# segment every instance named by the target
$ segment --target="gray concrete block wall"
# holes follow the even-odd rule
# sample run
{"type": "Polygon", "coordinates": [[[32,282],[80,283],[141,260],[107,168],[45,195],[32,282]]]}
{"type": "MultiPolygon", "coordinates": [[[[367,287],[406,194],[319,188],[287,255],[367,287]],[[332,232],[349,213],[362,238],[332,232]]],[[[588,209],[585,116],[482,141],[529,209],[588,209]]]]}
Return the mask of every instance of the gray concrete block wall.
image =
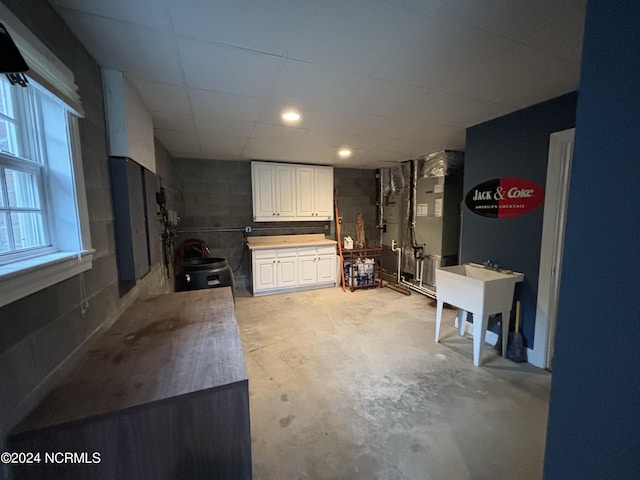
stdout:
{"type": "MultiPolygon", "coordinates": [[[[71,368],[93,333],[98,332],[107,327],[140,295],[170,291],[172,284],[165,276],[160,265],[154,265],[149,273],[124,297],[119,297],[113,233],[113,218],[101,76],[99,67],[47,2],[40,0],[1,0],[15,15],[73,71],[85,111],[85,117],[79,120],[79,126],[92,244],[95,249],[93,269],[0,308],[0,403],[0,444],[11,429],[55,384],[71,368]]],[[[168,178],[172,176],[171,158],[161,154],[159,162],[168,178]]]]}
{"type": "Polygon", "coordinates": [[[360,169],[336,168],[334,172],[334,187],[336,191],[339,214],[342,218],[341,231],[341,237],[350,236],[356,241],[356,217],[358,213],[362,213],[365,225],[365,240],[368,246],[380,246],[379,239],[379,232],[376,227],[377,223],[377,189],[376,170],[360,169]]]}

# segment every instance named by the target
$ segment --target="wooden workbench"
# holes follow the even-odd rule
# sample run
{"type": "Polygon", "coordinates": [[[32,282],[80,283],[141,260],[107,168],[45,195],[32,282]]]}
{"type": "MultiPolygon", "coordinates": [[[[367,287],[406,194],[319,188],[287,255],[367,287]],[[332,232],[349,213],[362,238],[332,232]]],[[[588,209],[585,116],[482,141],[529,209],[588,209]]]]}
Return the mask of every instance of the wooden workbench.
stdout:
{"type": "Polygon", "coordinates": [[[231,290],[227,287],[146,297],[138,301],[100,338],[67,379],[50,394],[14,431],[8,441],[11,452],[41,452],[41,463],[17,467],[14,478],[117,479],[251,479],[251,463],[248,382],[231,290]],[[44,463],[46,452],[85,452],[91,461],[99,454],[99,463],[44,463]]]}

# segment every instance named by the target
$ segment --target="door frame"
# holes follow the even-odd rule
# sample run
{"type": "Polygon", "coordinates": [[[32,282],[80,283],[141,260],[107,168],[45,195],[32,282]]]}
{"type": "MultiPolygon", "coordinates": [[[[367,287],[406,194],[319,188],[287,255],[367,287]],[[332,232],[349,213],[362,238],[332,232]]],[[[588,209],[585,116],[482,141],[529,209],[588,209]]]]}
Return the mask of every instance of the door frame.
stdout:
{"type": "Polygon", "coordinates": [[[575,128],[552,133],[550,138],[544,208],[536,314],[534,349],[528,349],[528,362],[541,368],[551,369],[555,339],[558,302],[561,274],[566,218],[575,128]]]}

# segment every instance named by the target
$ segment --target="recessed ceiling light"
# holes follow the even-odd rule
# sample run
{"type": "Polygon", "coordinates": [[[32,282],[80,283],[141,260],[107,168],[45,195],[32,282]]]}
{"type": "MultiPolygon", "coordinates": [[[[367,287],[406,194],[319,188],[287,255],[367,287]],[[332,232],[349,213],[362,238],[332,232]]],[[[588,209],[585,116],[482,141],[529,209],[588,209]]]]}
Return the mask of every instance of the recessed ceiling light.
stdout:
{"type": "Polygon", "coordinates": [[[282,113],[282,119],[287,123],[295,123],[301,120],[301,116],[297,111],[293,110],[287,110],[282,113]]]}
{"type": "Polygon", "coordinates": [[[349,158],[351,156],[352,152],[350,149],[346,148],[341,148],[338,152],[339,157],[343,159],[349,158]]]}

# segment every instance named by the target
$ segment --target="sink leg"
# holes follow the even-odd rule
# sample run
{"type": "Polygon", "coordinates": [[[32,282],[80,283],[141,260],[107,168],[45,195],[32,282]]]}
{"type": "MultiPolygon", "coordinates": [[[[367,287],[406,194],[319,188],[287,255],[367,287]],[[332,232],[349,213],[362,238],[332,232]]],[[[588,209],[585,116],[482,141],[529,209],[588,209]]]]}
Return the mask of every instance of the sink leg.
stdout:
{"type": "Polygon", "coordinates": [[[464,332],[466,324],[467,317],[467,313],[466,311],[462,309],[458,309],[458,332],[460,336],[464,336],[464,332]]]}
{"type": "Polygon", "coordinates": [[[510,311],[505,311],[507,312],[502,312],[502,357],[506,357],[507,348],[509,332],[510,320],[510,311]]]}
{"type": "Polygon", "coordinates": [[[441,323],[443,306],[443,300],[437,299],[437,308],[436,323],[435,338],[435,342],[438,343],[439,341],[441,323]]]}
{"type": "Polygon", "coordinates": [[[489,315],[484,315],[474,314],[473,316],[474,320],[473,325],[473,344],[474,366],[481,366],[481,355],[482,351],[481,349],[484,342],[488,324],[489,315]]]}

